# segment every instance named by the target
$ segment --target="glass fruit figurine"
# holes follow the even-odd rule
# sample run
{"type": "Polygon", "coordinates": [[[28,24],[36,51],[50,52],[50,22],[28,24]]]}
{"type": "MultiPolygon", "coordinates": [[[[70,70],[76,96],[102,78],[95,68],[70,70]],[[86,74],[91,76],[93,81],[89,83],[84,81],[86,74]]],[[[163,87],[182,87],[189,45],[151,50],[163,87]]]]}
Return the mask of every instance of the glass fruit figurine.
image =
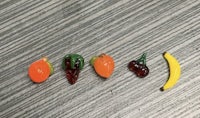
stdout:
{"type": "Polygon", "coordinates": [[[69,83],[73,85],[74,84],[75,84],[79,76],[80,70],[82,70],[84,66],[84,59],[81,55],[75,54],[66,54],[68,55],[64,56],[62,63],[62,67],[63,69],[66,73],[66,78],[67,78],[69,83]]]}
{"type": "Polygon", "coordinates": [[[128,68],[129,70],[136,74],[136,76],[142,78],[146,77],[149,73],[149,70],[147,66],[146,65],[146,53],[145,53],[139,58],[141,59],[131,61],[130,63],[129,61],[128,68]]]}
{"type": "Polygon", "coordinates": [[[114,70],[114,66],[115,66],[113,58],[111,56],[104,54],[100,54],[102,55],[92,57],[91,61],[90,59],[90,63],[94,68],[95,70],[98,75],[104,78],[109,78],[112,74],[114,70]]]}
{"type": "Polygon", "coordinates": [[[49,76],[53,74],[54,70],[52,64],[50,63],[46,57],[43,58],[34,62],[30,65],[28,70],[28,74],[31,80],[36,83],[41,83],[48,79],[49,76]]]}

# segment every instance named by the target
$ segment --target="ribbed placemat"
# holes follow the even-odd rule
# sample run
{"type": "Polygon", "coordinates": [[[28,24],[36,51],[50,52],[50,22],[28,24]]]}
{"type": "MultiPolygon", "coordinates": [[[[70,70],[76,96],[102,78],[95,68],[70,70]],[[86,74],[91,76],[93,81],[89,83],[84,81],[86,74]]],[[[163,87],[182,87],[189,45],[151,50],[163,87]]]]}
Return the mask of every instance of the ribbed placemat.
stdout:
{"type": "Polygon", "coordinates": [[[2,0],[0,3],[0,117],[5,118],[12,117],[27,118],[31,117],[36,118],[52,117],[81,118],[168,118],[172,117],[179,118],[200,117],[200,14],[200,0],[2,0]],[[85,59],[85,65],[76,84],[71,86],[65,77],[65,73],[61,68],[61,63],[63,56],[70,53],[77,53],[82,55],[85,59]],[[40,84],[35,84],[31,82],[28,76],[27,71],[30,64],[44,56],[48,57],[53,64],[56,72],[46,81],[40,84]],[[93,69],[89,64],[90,57],[104,53],[111,55],[115,61],[115,71],[109,79],[105,80],[96,75],[93,69]],[[165,51],[169,52],[179,60],[182,70],[181,78],[173,88],[163,92],[159,90],[168,79],[168,66],[162,55],[165,51]],[[141,56],[145,51],[147,54],[147,65],[151,71],[146,78],[141,79],[137,77],[127,69],[127,63],[141,56]]]}

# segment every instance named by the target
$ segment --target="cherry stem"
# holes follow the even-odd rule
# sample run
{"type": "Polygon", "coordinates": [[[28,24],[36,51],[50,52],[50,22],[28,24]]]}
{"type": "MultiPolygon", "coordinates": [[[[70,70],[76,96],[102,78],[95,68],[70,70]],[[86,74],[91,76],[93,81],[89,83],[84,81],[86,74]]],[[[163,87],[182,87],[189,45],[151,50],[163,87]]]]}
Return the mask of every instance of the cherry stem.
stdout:
{"type": "Polygon", "coordinates": [[[137,61],[137,62],[142,63],[145,65],[146,65],[146,53],[144,53],[137,61]]]}

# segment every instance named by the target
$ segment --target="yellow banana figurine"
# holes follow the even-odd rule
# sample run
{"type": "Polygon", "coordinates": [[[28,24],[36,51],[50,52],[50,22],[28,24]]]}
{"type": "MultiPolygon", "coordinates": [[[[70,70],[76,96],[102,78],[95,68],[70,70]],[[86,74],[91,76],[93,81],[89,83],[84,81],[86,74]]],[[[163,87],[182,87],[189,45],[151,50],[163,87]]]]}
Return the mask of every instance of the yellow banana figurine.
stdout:
{"type": "Polygon", "coordinates": [[[164,56],[164,57],[167,61],[169,65],[170,73],[169,78],[167,82],[165,84],[161,89],[163,91],[173,87],[177,82],[180,77],[181,73],[181,70],[179,62],[177,61],[175,57],[173,57],[170,53],[166,52],[165,52],[163,56],[164,56]]]}

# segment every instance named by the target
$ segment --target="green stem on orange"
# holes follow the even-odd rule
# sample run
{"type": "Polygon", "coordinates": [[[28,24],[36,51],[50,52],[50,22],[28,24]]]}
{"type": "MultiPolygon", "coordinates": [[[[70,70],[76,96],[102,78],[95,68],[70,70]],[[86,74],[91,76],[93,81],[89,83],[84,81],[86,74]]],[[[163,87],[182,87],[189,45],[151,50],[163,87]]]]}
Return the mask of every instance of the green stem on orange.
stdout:
{"type": "Polygon", "coordinates": [[[94,64],[94,61],[99,57],[95,56],[91,58],[90,63],[93,67],[94,64]]]}
{"type": "Polygon", "coordinates": [[[48,61],[46,61],[50,69],[50,74],[51,76],[54,72],[54,69],[52,64],[47,60],[48,61]]]}

